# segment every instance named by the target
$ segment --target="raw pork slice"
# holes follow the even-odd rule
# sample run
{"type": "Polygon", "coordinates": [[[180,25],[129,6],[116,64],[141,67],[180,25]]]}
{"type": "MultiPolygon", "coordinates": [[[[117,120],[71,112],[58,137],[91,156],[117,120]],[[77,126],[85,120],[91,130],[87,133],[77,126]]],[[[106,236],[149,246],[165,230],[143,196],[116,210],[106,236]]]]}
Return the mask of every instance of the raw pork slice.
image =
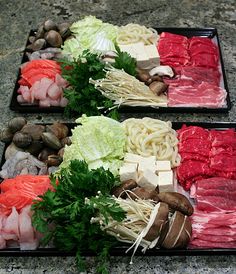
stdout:
{"type": "Polygon", "coordinates": [[[195,182],[196,188],[196,195],[197,209],[208,212],[217,211],[221,211],[234,212],[236,209],[236,180],[232,180],[223,178],[214,177],[212,178],[200,180],[195,182]]]}
{"type": "Polygon", "coordinates": [[[214,212],[208,212],[208,213],[198,210],[195,208],[192,217],[191,215],[192,229],[192,236],[189,248],[236,248],[236,213],[234,212],[230,213],[222,210],[214,212]]]}
{"type": "Polygon", "coordinates": [[[168,95],[168,106],[171,107],[198,107],[219,108],[225,106],[225,101],[227,94],[225,90],[225,89],[204,82],[197,87],[188,86],[186,87],[181,86],[179,87],[175,87],[169,86],[168,95]]]}

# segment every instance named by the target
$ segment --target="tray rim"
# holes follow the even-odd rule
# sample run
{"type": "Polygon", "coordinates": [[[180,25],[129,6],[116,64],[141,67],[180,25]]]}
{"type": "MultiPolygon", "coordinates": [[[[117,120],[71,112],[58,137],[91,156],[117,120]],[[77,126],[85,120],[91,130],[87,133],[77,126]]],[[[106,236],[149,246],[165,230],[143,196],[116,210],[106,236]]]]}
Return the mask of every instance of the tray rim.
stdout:
{"type": "MultiPolygon", "coordinates": [[[[118,111],[123,114],[128,113],[139,113],[143,112],[150,113],[224,113],[228,112],[232,108],[232,104],[230,98],[230,93],[227,80],[223,58],[219,37],[218,33],[217,28],[211,27],[204,27],[206,28],[196,27],[187,28],[181,27],[154,27],[159,33],[163,31],[182,32],[203,32],[208,33],[207,37],[216,37],[219,50],[220,63],[224,85],[224,87],[227,93],[226,100],[226,106],[219,108],[195,107],[158,107],[156,108],[144,106],[139,106],[135,107],[129,106],[122,106],[118,108],[118,111]]],[[[20,77],[20,69],[19,67],[15,84],[10,101],[9,107],[12,111],[16,111],[22,113],[63,113],[65,108],[61,107],[56,107],[52,106],[43,108],[36,105],[20,105],[17,101],[16,96],[17,98],[18,81],[20,77]]],[[[33,34],[37,30],[30,30],[23,53],[23,56],[21,60],[21,64],[27,61],[26,51],[26,47],[28,43],[29,36],[33,34]]]]}
{"type": "MultiPolygon", "coordinates": [[[[236,245],[235,248],[212,248],[214,249],[206,248],[192,249],[188,248],[184,249],[150,249],[143,253],[139,247],[136,253],[135,252],[136,256],[209,256],[213,256],[236,255],[236,245]]],[[[0,257],[12,256],[15,257],[27,257],[25,256],[34,257],[57,256],[59,257],[64,256],[75,256],[75,251],[68,252],[54,248],[44,248],[40,247],[35,250],[21,250],[18,248],[9,248],[0,250],[0,257]]],[[[177,129],[181,128],[184,124],[188,126],[200,126],[207,129],[215,129],[222,130],[232,128],[236,128],[236,122],[224,122],[220,121],[214,122],[187,122],[171,121],[173,129],[177,129]]],[[[109,254],[112,256],[130,256],[133,252],[124,252],[131,246],[120,243],[122,244],[111,249],[109,254]]],[[[82,256],[96,256],[96,254],[88,250],[82,251],[82,256]]],[[[2,166],[4,162],[4,152],[6,148],[6,144],[5,144],[1,158],[0,166],[2,166]]],[[[79,123],[70,123],[62,122],[65,124],[71,129],[79,123]]],[[[44,124],[42,125],[52,124],[52,122],[38,122],[34,124],[44,124]]]]}

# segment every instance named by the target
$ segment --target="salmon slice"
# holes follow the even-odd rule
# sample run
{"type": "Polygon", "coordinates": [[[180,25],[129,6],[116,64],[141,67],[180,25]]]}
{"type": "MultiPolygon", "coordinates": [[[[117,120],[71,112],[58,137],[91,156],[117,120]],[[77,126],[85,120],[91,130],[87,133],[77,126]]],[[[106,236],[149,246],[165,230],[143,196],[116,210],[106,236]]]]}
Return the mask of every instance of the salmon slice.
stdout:
{"type": "Polygon", "coordinates": [[[60,65],[55,61],[51,60],[33,60],[29,62],[23,65],[25,66],[21,67],[21,73],[24,74],[33,69],[41,69],[39,70],[49,69],[58,70],[60,73],[61,71],[60,65]]]}
{"type": "Polygon", "coordinates": [[[19,175],[14,178],[10,179],[6,179],[2,182],[0,186],[1,190],[0,198],[1,212],[8,212],[14,206],[16,210],[20,210],[24,207],[28,205],[32,205],[33,200],[38,199],[38,195],[42,195],[49,189],[54,190],[47,175],[32,175],[26,174],[28,175],[19,175]]]}

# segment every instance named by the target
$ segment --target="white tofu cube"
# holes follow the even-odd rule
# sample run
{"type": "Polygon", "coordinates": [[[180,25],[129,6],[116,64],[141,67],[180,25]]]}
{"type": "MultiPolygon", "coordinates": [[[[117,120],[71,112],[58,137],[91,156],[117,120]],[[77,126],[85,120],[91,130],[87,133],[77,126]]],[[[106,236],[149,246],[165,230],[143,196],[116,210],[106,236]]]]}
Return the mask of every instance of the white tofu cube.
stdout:
{"type": "Polygon", "coordinates": [[[143,173],[146,169],[151,170],[154,174],[156,170],[156,163],[155,163],[156,158],[155,156],[151,156],[149,157],[143,157],[143,158],[139,163],[138,167],[138,171],[139,173],[143,173]]]}
{"type": "Polygon", "coordinates": [[[155,173],[150,170],[146,169],[143,173],[139,178],[137,182],[137,184],[141,187],[145,188],[149,190],[153,190],[157,187],[158,183],[158,177],[155,173]]]}
{"type": "Polygon", "coordinates": [[[130,54],[132,56],[130,57],[136,58],[136,54],[134,50],[133,49],[132,44],[130,45],[119,45],[119,47],[122,52],[126,52],[130,54]]]}
{"type": "Polygon", "coordinates": [[[124,161],[126,162],[133,163],[138,163],[144,160],[144,157],[141,156],[136,154],[130,153],[126,153],[124,157],[124,161]]]}
{"type": "Polygon", "coordinates": [[[170,171],[171,169],[171,165],[170,161],[161,161],[157,160],[156,162],[156,166],[157,172],[162,171],[170,171]]]}
{"type": "Polygon", "coordinates": [[[173,178],[173,172],[171,171],[160,171],[158,174],[158,180],[159,192],[172,191],[174,191],[173,178]]]}
{"type": "Polygon", "coordinates": [[[119,173],[121,182],[132,179],[137,182],[138,178],[138,174],[137,169],[138,164],[134,163],[126,163],[120,168],[119,173]]]}
{"type": "Polygon", "coordinates": [[[146,45],[145,48],[146,53],[149,59],[151,65],[152,64],[154,66],[159,66],[160,64],[160,58],[156,45],[151,44],[153,45],[146,45]]]}

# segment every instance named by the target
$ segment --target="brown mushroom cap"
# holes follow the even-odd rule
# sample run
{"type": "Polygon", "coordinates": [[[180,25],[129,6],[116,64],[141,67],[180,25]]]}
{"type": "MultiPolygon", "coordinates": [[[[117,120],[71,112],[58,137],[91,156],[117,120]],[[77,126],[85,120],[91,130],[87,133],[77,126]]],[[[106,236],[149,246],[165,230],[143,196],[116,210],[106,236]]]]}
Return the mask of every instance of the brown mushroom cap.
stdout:
{"type": "Polygon", "coordinates": [[[119,186],[113,188],[111,192],[113,192],[111,193],[117,197],[120,197],[125,198],[127,196],[125,192],[123,191],[126,190],[132,190],[132,189],[137,187],[137,183],[132,179],[125,181],[119,186]]]}
{"type": "Polygon", "coordinates": [[[189,235],[191,235],[191,224],[187,216],[183,215],[181,212],[177,211],[173,214],[169,224],[169,229],[163,242],[161,246],[167,249],[186,247],[190,239],[189,235]]]}
{"type": "Polygon", "coordinates": [[[189,216],[193,214],[193,207],[188,199],[183,195],[179,193],[175,192],[161,192],[163,193],[159,193],[158,196],[159,200],[168,204],[171,209],[176,210],[181,212],[185,215],[187,215],[189,216]]]}
{"type": "MultiPolygon", "coordinates": [[[[164,230],[163,229],[165,224],[168,223],[168,219],[169,209],[167,204],[160,202],[159,204],[159,208],[154,221],[152,225],[144,238],[144,239],[149,241],[153,241],[158,238],[162,234],[164,230]]],[[[167,233],[167,231],[166,231],[163,233],[167,233]]]]}
{"type": "Polygon", "coordinates": [[[150,199],[154,201],[159,202],[158,194],[155,190],[150,192],[151,191],[149,191],[145,188],[141,187],[137,187],[131,191],[133,192],[131,193],[129,193],[131,199],[135,200],[139,198],[145,200],[146,200],[150,199]]]}

